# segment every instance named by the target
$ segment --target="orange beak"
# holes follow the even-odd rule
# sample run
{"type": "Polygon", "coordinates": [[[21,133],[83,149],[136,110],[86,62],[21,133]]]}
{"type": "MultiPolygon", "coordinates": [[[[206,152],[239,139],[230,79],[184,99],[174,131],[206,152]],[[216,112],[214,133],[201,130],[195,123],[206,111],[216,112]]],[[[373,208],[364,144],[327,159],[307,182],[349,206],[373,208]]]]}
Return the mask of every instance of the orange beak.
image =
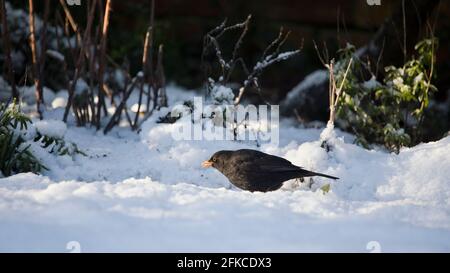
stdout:
{"type": "Polygon", "coordinates": [[[213,162],[212,162],[208,160],[203,162],[201,163],[203,164],[201,164],[203,168],[208,168],[212,166],[213,162]]]}

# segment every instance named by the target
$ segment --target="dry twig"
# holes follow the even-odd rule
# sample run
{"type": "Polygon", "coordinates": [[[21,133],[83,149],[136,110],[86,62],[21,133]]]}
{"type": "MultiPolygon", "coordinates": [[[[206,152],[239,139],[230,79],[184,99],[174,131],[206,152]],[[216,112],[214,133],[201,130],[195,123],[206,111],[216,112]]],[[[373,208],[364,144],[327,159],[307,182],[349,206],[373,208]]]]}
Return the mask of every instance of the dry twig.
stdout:
{"type": "Polygon", "coordinates": [[[36,43],[35,25],[34,8],[34,0],[29,0],[29,20],[30,40],[29,40],[32,53],[32,60],[34,79],[36,99],[37,109],[40,119],[42,119],[42,112],[41,105],[43,102],[43,92],[41,79],[40,74],[40,69],[38,61],[38,55],[36,43]]]}
{"type": "Polygon", "coordinates": [[[99,64],[98,75],[98,83],[99,89],[98,96],[98,100],[96,116],[96,125],[97,129],[100,129],[101,114],[102,106],[104,109],[105,115],[107,114],[105,106],[104,96],[105,92],[103,84],[104,84],[104,75],[106,60],[106,48],[107,36],[109,25],[109,21],[111,8],[111,4],[112,0],[107,0],[105,8],[105,12],[104,14],[102,28],[102,32],[100,46],[99,64]]]}

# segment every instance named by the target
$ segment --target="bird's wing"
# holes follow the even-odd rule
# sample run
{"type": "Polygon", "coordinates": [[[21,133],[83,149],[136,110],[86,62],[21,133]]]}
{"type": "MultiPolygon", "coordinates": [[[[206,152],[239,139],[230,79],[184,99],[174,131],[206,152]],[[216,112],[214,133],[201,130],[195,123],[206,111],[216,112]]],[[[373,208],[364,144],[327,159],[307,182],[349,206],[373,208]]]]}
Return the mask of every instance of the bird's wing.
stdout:
{"type": "Polygon", "coordinates": [[[288,166],[270,165],[260,165],[261,167],[261,169],[272,172],[282,172],[297,171],[304,170],[303,168],[293,165],[288,166]]]}
{"type": "Polygon", "coordinates": [[[303,168],[290,164],[291,165],[286,165],[268,164],[263,164],[259,165],[260,169],[265,171],[274,173],[277,172],[281,172],[298,171],[303,170],[303,168]]]}
{"type": "Polygon", "coordinates": [[[256,166],[258,171],[273,172],[271,173],[280,172],[296,171],[303,170],[301,167],[293,165],[291,162],[285,159],[280,157],[267,154],[263,154],[254,158],[251,162],[256,166]]]}

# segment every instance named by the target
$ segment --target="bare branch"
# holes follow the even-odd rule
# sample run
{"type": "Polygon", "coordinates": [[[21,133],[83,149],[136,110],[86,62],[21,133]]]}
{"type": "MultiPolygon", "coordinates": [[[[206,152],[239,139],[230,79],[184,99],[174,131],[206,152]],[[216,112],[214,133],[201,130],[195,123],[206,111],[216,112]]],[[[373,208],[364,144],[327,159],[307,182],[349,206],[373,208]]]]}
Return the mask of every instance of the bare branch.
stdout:
{"type": "Polygon", "coordinates": [[[243,29],[241,34],[239,38],[235,44],[234,48],[230,62],[234,62],[237,57],[237,53],[242,43],[242,42],[248,31],[248,27],[250,22],[251,17],[251,13],[243,23],[243,29]]]}
{"type": "MultiPolygon", "coordinates": [[[[40,68],[39,74],[41,85],[43,85],[44,81],[44,71],[46,59],[47,53],[46,55],[47,41],[47,29],[48,21],[50,6],[50,0],[45,0],[45,4],[43,20],[43,25],[41,29],[40,40],[40,45],[39,66],[39,70],[40,68]]],[[[42,101],[44,101],[44,98],[42,93],[42,101]]]]}
{"type": "MultiPolygon", "coordinates": [[[[147,30],[144,43],[142,62],[143,71],[144,75],[144,79],[148,79],[148,75],[150,67],[149,66],[148,62],[149,52],[152,42],[152,37],[153,29],[151,25],[147,30]]],[[[132,123],[132,128],[136,129],[136,124],[137,126],[140,111],[141,107],[144,90],[145,80],[140,82],[139,91],[138,106],[134,121],[133,125],[132,123]]],[[[150,97],[150,94],[147,94],[148,97],[150,97]]],[[[147,111],[149,111],[148,106],[147,107],[147,111]]]]}
{"type": "Polygon", "coordinates": [[[240,88],[239,93],[234,102],[235,106],[239,104],[244,94],[248,87],[253,86],[260,92],[259,81],[258,83],[258,78],[266,68],[274,64],[288,59],[295,56],[301,52],[302,48],[293,51],[281,53],[275,56],[273,55],[266,56],[265,58],[260,60],[253,68],[252,72],[248,74],[247,78],[244,82],[244,86],[240,88]]]}
{"type": "Polygon", "coordinates": [[[113,128],[116,123],[118,123],[123,109],[125,108],[126,104],[126,102],[134,89],[138,81],[142,81],[142,74],[138,73],[138,75],[133,79],[131,84],[126,91],[119,105],[116,109],[114,114],[111,117],[103,132],[106,134],[113,128]]]}
{"type": "Polygon", "coordinates": [[[284,27],[280,27],[279,33],[276,39],[274,40],[267,46],[262,55],[264,57],[268,55],[270,51],[271,50],[276,47],[281,40],[282,40],[284,31],[283,28],[284,27]]]}
{"type": "Polygon", "coordinates": [[[165,88],[166,82],[163,63],[163,47],[162,43],[159,47],[158,54],[157,67],[156,71],[157,81],[159,89],[158,91],[159,93],[159,98],[160,100],[158,106],[161,107],[167,107],[167,99],[166,92],[165,88]]]}
{"type": "MultiPolygon", "coordinates": [[[[67,120],[68,114],[73,102],[73,98],[77,82],[83,66],[84,66],[85,54],[87,47],[87,42],[89,39],[90,34],[92,25],[95,15],[95,9],[97,0],[93,0],[91,4],[90,11],[87,20],[88,20],[86,29],[84,35],[83,40],[80,45],[80,50],[77,61],[74,74],[73,79],[68,89],[69,96],[67,104],[64,112],[63,121],[66,122],[67,120]]],[[[94,111],[93,114],[94,116],[94,111]]]]}
{"type": "Polygon", "coordinates": [[[67,19],[72,29],[75,33],[76,34],[78,43],[81,44],[82,42],[82,40],[80,32],[78,28],[78,26],[73,18],[69,9],[67,5],[65,0],[61,0],[59,1],[65,13],[67,19]]]}
{"type": "Polygon", "coordinates": [[[151,1],[150,5],[151,9],[150,14],[150,19],[151,35],[149,38],[148,49],[148,55],[147,67],[148,71],[145,71],[145,67],[144,69],[144,73],[146,83],[147,81],[148,87],[147,99],[146,104],[147,110],[148,112],[150,108],[151,96],[151,91],[150,93],[153,83],[153,76],[154,78],[153,71],[153,41],[152,37],[153,35],[154,21],[155,5],[155,1],[153,0],[149,0],[151,1]],[[148,74],[146,76],[145,73],[146,73],[148,74]]]}
{"type": "MultiPolygon", "coordinates": [[[[106,44],[109,25],[109,21],[111,8],[111,4],[112,0],[107,0],[105,10],[102,27],[102,32],[100,46],[99,64],[98,77],[99,92],[98,93],[99,100],[98,100],[96,116],[96,126],[98,130],[100,128],[101,112],[101,108],[104,107],[104,97],[105,91],[103,87],[104,78],[104,74],[106,61],[106,44]]],[[[104,109],[106,114],[107,114],[106,109],[104,109]]]]}
{"type": "Polygon", "coordinates": [[[39,115],[40,119],[42,119],[42,112],[41,105],[43,102],[43,94],[42,87],[40,79],[40,74],[39,76],[40,69],[38,61],[36,41],[35,27],[34,8],[34,4],[33,0],[29,0],[29,19],[30,41],[30,46],[32,53],[32,59],[34,79],[36,97],[37,111],[39,115]]]}
{"type": "Polygon", "coordinates": [[[212,82],[209,80],[210,66],[206,64],[205,60],[209,49],[212,48],[215,54],[221,69],[221,75],[218,82],[222,85],[226,85],[230,79],[234,70],[238,64],[242,67],[247,77],[239,91],[239,93],[235,100],[235,104],[239,103],[247,88],[251,86],[255,87],[260,92],[258,78],[265,68],[269,66],[297,55],[301,50],[303,46],[303,41],[300,49],[290,52],[280,53],[281,48],[289,36],[290,32],[285,33],[281,27],[278,35],[265,49],[260,60],[253,68],[250,72],[242,58],[238,56],[238,51],[242,44],[244,38],[248,32],[251,15],[250,15],[241,23],[229,26],[226,26],[226,19],[220,25],[209,32],[205,35],[204,39],[202,55],[202,65],[208,93],[211,89],[212,82]],[[237,29],[243,29],[234,46],[230,59],[226,61],[222,54],[218,40],[225,32],[237,29]],[[273,51],[271,55],[267,55],[272,51],[273,51]]]}
{"type": "Polygon", "coordinates": [[[350,59],[345,72],[342,80],[338,88],[337,89],[336,83],[337,85],[334,75],[334,60],[331,60],[329,65],[328,66],[330,78],[329,77],[330,86],[329,91],[330,105],[330,112],[329,123],[334,124],[335,118],[335,113],[339,98],[341,93],[349,71],[350,71],[353,59],[354,58],[350,58],[350,59]]]}
{"type": "Polygon", "coordinates": [[[149,62],[149,55],[150,49],[152,45],[153,29],[153,28],[151,25],[147,30],[145,38],[143,50],[142,65],[144,74],[144,78],[148,78],[148,76],[151,65],[149,62]]]}
{"type": "Polygon", "coordinates": [[[216,35],[216,33],[222,32],[225,27],[227,22],[227,18],[225,18],[223,22],[218,26],[212,30],[207,33],[207,35],[212,36],[216,35]]]}
{"type": "Polygon", "coordinates": [[[327,67],[330,62],[327,46],[325,42],[324,43],[324,48],[322,53],[320,53],[319,49],[315,41],[313,40],[314,47],[316,51],[318,57],[322,64],[326,67],[327,67]]]}

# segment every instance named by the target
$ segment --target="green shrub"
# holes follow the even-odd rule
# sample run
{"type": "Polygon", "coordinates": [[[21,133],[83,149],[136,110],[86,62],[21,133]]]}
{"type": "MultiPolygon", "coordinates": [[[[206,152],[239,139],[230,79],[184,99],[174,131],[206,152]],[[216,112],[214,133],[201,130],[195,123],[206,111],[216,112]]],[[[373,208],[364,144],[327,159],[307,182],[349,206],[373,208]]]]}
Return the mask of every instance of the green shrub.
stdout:
{"type": "Polygon", "coordinates": [[[63,139],[40,134],[39,131],[34,139],[35,142],[40,142],[42,147],[47,149],[49,153],[55,154],[60,156],[67,155],[72,156],[76,154],[80,154],[86,156],[86,155],[83,151],[79,150],[76,144],[75,143],[67,142],[63,139]]]}
{"type": "Polygon", "coordinates": [[[385,77],[381,84],[373,78],[368,81],[363,81],[358,73],[368,66],[357,58],[355,58],[354,47],[350,46],[340,52],[340,58],[334,72],[338,82],[342,81],[345,70],[351,57],[354,58],[351,71],[347,76],[341,96],[339,97],[337,115],[339,124],[353,132],[357,137],[357,142],[367,148],[371,143],[381,144],[392,151],[398,152],[401,147],[414,145],[422,141],[421,130],[424,114],[424,110],[428,107],[430,95],[438,89],[430,83],[434,74],[435,53],[438,42],[436,38],[430,38],[420,42],[415,46],[416,54],[401,67],[390,66],[385,68],[385,77]]]}
{"type": "Polygon", "coordinates": [[[39,161],[29,150],[30,145],[26,145],[24,140],[17,130],[27,130],[31,120],[21,112],[15,103],[10,108],[4,105],[0,105],[0,170],[4,176],[9,176],[16,173],[25,172],[31,172],[38,173],[47,168],[39,162],[39,161]]]}
{"type": "Polygon", "coordinates": [[[17,105],[14,102],[10,107],[0,104],[0,168],[2,176],[8,176],[19,173],[26,172],[40,173],[44,170],[50,170],[42,164],[33,154],[30,149],[30,141],[37,143],[48,152],[59,156],[80,154],[86,156],[85,153],[78,149],[77,145],[71,142],[67,142],[62,138],[54,137],[45,135],[38,132],[30,131],[29,126],[33,123],[26,115],[22,113],[17,105]],[[32,133],[33,140],[28,141],[23,137],[24,132],[32,133]]]}

